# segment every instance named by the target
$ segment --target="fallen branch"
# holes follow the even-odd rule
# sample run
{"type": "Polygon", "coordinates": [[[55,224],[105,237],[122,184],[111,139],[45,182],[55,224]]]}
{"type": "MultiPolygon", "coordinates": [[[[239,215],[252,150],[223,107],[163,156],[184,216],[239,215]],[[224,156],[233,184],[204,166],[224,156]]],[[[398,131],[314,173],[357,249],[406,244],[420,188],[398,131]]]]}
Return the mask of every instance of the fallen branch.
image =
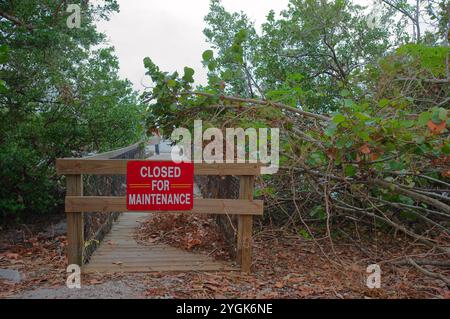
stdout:
{"type": "Polygon", "coordinates": [[[422,201],[442,210],[443,211],[448,214],[450,214],[450,206],[438,200],[422,194],[404,188],[392,183],[385,181],[377,179],[372,179],[374,180],[370,180],[370,183],[384,188],[395,192],[400,194],[414,198],[414,199],[422,201]]]}
{"type": "MultiPolygon", "coordinates": [[[[247,103],[265,106],[272,106],[304,116],[317,119],[323,121],[329,122],[332,119],[326,116],[305,111],[280,103],[270,101],[266,101],[254,99],[241,98],[230,96],[223,96],[222,94],[221,98],[225,100],[241,103],[247,103]]],[[[210,93],[198,92],[187,92],[185,94],[202,96],[212,98],[216,97],[216,95],[210,93]]]]}
{"type": "Polygon", "coordinates": [[[425,269],[417,264],[413,259],[409,258],[408,260],[411,265],[412,265],[418,270],[424,274],[430,277],[438,279],[444,282],[449,288],[450,286],[450,280],[449,280],[444,276],[441,274],[435,273],[425,269]]]}
{"type": "MultiPolygon", "coordinates": [[[[415,263],[419,265],[426,265],[440,267],[450,267],[450,262],[444,261],[440,261],[424,259],[420,259],[422,260],[415,260],[415,263]]],[[[409,259],[404,259],[406,260],[402,260],[394,262],[393,263],[393,264],[398,265],[409,265],[410,263],[409,259]]]]}

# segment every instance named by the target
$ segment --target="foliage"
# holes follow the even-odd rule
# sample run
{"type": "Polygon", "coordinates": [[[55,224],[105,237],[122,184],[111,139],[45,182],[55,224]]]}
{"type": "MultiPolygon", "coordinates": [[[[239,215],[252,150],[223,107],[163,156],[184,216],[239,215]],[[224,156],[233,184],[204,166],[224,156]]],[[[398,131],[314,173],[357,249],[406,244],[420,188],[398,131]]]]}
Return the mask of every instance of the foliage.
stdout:
{"type": "Polygon", "coordinates": [[[136,94],[131,87],[131,83],[118,77],[118,62],[113,50],[103,44],[104,35],[96,31],[95,20],[107,18],[110,13],[119,10],[116,1],[104,1],[100,4],[88,4],[80,0],[82,15],[81,28],[69,29],[66,24],[67,15],[63,1],[10,1],[0,3],[1,42],[0,53],[0,174],[2,185],[0,192],[0,217],[16,218],[31,214],[53,211],[61,201],[61,186],[54,172],[55,158],[78,156],[87,152],[108,150],[137,142],[143,132],[141,121],[142,111],[136,94]]]}
{"type": "Polygon", "coordinates": [[[326,224],[327,236],[331,238],[331,226],[340,219],[352,221],[373,220],[375,227],[392,227],[425,244],[448,252],[437,238],[442,234],[448,235],[450,212],[448,193],[450,170],[449,166],[448,109],[449,104],[448,47],[422,44],[402,44],[406,33],[401,24],[391,27],[391,12],[384,13],[385,24],[379,30],[368,30],[358,7],[347,1],[322,2],[305,0],[292,1],[278,21],[272,12],[263,26],[263,34],[259,36],[243,14],[229,14],[216,0],[211,2],[211,10],[206,19],[210,26],[204,31],[214,50],[203,53],[204,65],[210,69],[210,82],[208,86],[194,89],[193,84],[177,74],[164,73],[147,57],[144,63],[155,84],[154,89],[146,94],[149,104],[149,122],[156,122],[169,134],[174,127],[191,127],[194,118],[205,120],[205,126],[230,127],[266,126],[281,128],[281,174],[262,179],[261,187],[277,190],[273,192],[260,192],[271,205],[271,219],[289,215],[289,222],[301,223],[304,235],[312,235],[305,220],[312,218],[326,224]]]}
{"type": "Polygon", "coordinates": [[[274,11],[268,14],[267,21],[262,26],[261,35],[257,34],[254,27],[245,14],[230,14],[221,6],[220,1],[212,1],[210,11],[205,19],[208,25],[204,32],[208,41],[218,53],[216,70],[212,74],[227,82],[226,93],[231,95],[266,98],[310,110],[321,111],[333,110],[337,107],[336,100],[341,89],[347,87],[356,87],[351,83],[359,80],[358,76],[367,64],[375,62],[387,52],[392,46],[402,42],[406,35],[402,28],[402,22],[394,22],[392,12],[386,9],[380,10],[381,23],[379,28],[369,29],[362,8],[346,0],[330,2],[321,2],[313,0],[297,0],[291,2],[288,8],[282,12],[281,18],[276,18],[274,11]],[[235,36],[242,33],[246,36],[241,38],[242,59],[231,59],[235,46],[235,36]],[[395,42],[388,41],[395,37],[395,42]]]}

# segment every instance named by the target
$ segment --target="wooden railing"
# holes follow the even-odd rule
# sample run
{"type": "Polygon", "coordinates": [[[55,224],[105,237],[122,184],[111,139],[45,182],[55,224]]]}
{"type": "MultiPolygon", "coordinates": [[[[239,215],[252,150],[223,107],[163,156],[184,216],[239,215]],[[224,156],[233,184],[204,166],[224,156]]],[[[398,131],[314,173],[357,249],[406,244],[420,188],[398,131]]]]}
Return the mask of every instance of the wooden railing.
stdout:
{"type": "MultiPolygon", "coordinates": [[[[100,243],[111,229],[114,222],[121,213],[117,212],[107,214],[92,212],[82,214],[84,228],[84,239],[83,258],[84,262],[89,261],[95,250],[99,247],[100,243]]],[[[83,195],[88,196],[125,196],[125,191],[126,177],[122,175],[85,175],[83,178],[83,195]]],[[[142,141],[129,146],[104,153],[97,154],[84,158],[87,159],[135,159],[135,160],[147,158],[152,155],[152,152],[146,154],[145,149],[146,142],[142,141]]]]}
{"type": "MultiPolygon", "coordinates": [[[[83,159],[58,159],[56,164],[57,174],[66,176],[67,184],[67,191],[65,203],[65,208],[67,216],[67,236],[68,244],[67,251],[69,264],[82,265],[83,257],[83,212],[127,212],[125,197],[89,197],[83,196],[82,174],[103,175],[125,175],[128,160],[103,159],[95,157],[83,159]]],[[[200,163],[202,164],[194,164],[194,174],[198,176],[202,175],[235,176],[240,176],[240,184],[239,199],[194,199],[194,210],[181,212],[189,214],[221,214],[238,215],[237,254],[237,260],[243,272],[250,272],[252,263],[252,236],[253,216],[263,214],[263,201],[253,199],[254,184],[255,176],[260,175],[262,165],[256,164],[241,164],[237,163],[215,164],[200,163]]]]}

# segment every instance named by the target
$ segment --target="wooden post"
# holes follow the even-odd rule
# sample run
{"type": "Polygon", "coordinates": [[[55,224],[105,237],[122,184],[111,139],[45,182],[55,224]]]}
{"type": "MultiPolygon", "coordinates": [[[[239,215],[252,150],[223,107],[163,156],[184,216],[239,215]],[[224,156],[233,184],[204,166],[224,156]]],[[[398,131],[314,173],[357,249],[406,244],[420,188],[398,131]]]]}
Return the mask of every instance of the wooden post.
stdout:
{"type": "MultiPolygon", "coordinates": [[[[241,267],[241,271],[247,273],[251,272],[252,260],[252,236],[253,220],[253,216],[249,215],[239,215],[238,218],[237,250],[237,260],[241,267]]],[[[253,200],[254,184],[254,176],[240,176],[240,190],[239,199],[253,200]]]]}
{"type": "MultiPolygon", "coordinates": [[[[68,244],[67,249],[68,265],[75,264],[81,267],[83,264],[84,233],[83,214],[80,212],[66,213],[67,219],[67,240],[68,244]]],[[[67,196],[83,196],[83,175],[67,175],[66,179],[67,183],[67,196]]]]}

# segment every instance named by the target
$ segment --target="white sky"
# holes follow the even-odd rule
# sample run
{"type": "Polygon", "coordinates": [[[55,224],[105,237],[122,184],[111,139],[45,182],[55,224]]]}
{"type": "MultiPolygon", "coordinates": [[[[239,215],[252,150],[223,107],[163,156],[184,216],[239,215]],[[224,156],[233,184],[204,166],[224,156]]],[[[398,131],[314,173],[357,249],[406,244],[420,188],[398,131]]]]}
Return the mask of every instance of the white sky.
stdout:
{"type": "MultiPolygon", "coordinates": [[[[148,56],[164,71],[172,72],[178,70],[181,74],[185,65],[196,69],[195,82],[202,84],[206,83],[206,72],[201,63],[201,56],[204,51],[210,48],[206,42],[202,31],[206,25],[203,20],[209,9],[209,0],[118,0],[120,7],[120,12],[113,15],[109,21],[98,23],[99,31],[106,33],[109,39],[109,43],[115,47],[120,64],[120,76],[129,79],[133,84],[135,89],[140,90],[144,88],[143,84],[150,85],[150,79],[146,77],[143,62],[144,57],[148,56]]],[[[228,11],[243,11],[259,26],[264,22],[266,16],[271,9],[278,12],[286,8],[289,0],[222,0],[223,4],[228,11]]],[[[373,0],[356,0],[360,4],[373,2],[373,0]]]]}
{"type": "MultiPolygon", "coordinates": [[[[204,51],[210,48],[206,42],[202,31],[206,25],[203,19],[209,10],[209,0],[119,0],[120,12],[113,15],[109,21],[98,23],[99,31],[105,32],[115,49],[120,62],[120,74],[123,78],[127,78],[133,82],[135,89],[143,89],[142,83],[149,85],[149,79],[145,77],[145,70],[143,66],[143,60],[147,55],[164,71],[173,71],[178,70],[181,74],[185,65],[196,69],[195,79],[197,83],[206,83],[206,72],[201,63],[201,56],[204,51]]],[[[288,0],[223,0],[223,4],[228,11],[244,11],[258,25],[264,22],[268,12],[272,9],[278,12],[287,7],[288,0]]]]}

